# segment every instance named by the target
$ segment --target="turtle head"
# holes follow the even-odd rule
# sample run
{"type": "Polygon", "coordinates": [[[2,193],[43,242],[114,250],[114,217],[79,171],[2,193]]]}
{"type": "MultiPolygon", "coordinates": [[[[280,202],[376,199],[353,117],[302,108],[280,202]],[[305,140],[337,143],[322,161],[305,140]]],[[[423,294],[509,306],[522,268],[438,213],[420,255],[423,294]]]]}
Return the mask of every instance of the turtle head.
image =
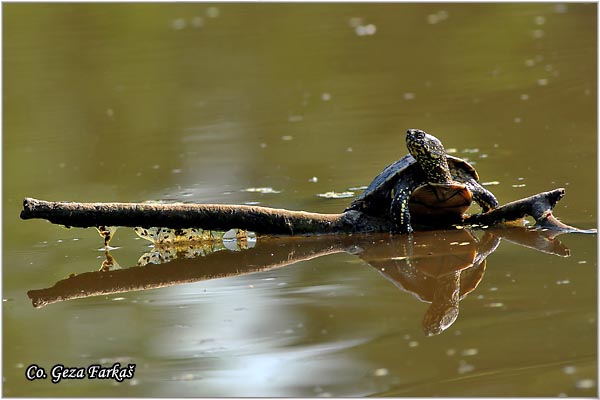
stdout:
{"type": "Polygon", "coordinates": [[[429,182],[436,183],[446,183],[452,180],[450,173],[444,148],[440,140],[433,136],[419,129],[408,129],[406,136],[406,144],[409,151],[427,175],[429,182]]]}

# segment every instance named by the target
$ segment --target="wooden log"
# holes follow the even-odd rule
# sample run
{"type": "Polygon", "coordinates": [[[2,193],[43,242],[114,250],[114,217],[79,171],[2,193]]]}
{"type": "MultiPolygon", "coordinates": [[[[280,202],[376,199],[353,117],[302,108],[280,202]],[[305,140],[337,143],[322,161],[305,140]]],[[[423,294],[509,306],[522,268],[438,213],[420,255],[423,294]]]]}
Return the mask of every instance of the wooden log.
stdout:
{"type": "Polygon", "coordinates": [[[42,218],[51,222],[69,227],[97,227],[104,226],[185,228],[200,228],[208,230],[225,231],[235,228],[252,231],[258,234],[282,234],[286,235],[303,234],[366,232],[377,231],[389,231],[389,222],[356,211],[339,214],[324,214],[246,205],[190,204],[115,203],[98,203],[52,202],[30,198],[24,198],[23,209],[20,215],[22,219],[42,218]]]}
{"type": "MultiPolygon", "coordinates": [[[[108,203],[52,202],[25,197],[21,214],[22,219],[38,218],[69,227],[98,227],[115,226],[130,227],[201,228],[206,230],[225,231],[235,228],[252,231],[258,234],[287,235],[325,234],[363,232],[390,232],[390,221],[368,215],[354,210],[339,214],[325,214],[243,205],[199,204],[108,203]]],[[[463,219],[462,224],[491,226],[521,219],[528,215],[534,218],[538,226],[563,232],[595,233],[597,230],[581,230],[561,222],[552,215],[552,209],[565,193],[563,187],[550,191],[541,193],[509,203],[486,213],[467,216],[463,219]]]]}
{"type": "Polygon", "coordinates": [[[596,229],[583,230],[564,224],[553,216],[552,210],[558,201],[565,195],[565,188],[559,188],[551,191],[541,193],[525,198],[508,203],[486,213],[470,215],[464,218],[463,223],[471,225],[475,224],[491,226],[521,219],[529,215],[534,218],[537,226],[548,229],[564,232],[587,233],[596,233],[596,229]]]}

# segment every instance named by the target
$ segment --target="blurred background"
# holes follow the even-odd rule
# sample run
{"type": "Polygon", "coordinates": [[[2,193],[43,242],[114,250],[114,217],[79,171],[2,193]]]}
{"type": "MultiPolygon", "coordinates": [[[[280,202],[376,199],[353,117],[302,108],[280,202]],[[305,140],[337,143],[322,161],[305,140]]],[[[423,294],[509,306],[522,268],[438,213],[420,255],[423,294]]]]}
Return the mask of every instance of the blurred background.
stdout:
{"type": "MultiPolygon", "coordinates": [[[[253,204],[319,212],[341,212],[352,199],[324,199],[317,194],[365,186],[386,166],[406,154],[404,131],[417,127],[437,136],[453,154],[470,160],[501,203],[562,186],[567,191],[554,213],[566,223],[584,228],[596,227],[597,183],[597,5],[592,3],[480,4],[249,4],[195,3],[111,4],[3,4],[3,395],[8,396],[403,396],[592,396],[597,393],[596,236],[563,235],[560,239],[571,248],[571,258],[560,258],[504,242],[491,257],[479,293],[464,300],[460,319],[443,335],[425,339],[418,324],[427,305],[398,290],[351,254],[338,254],[307,261],[280,270],[148,291],[70,301],[34,310],[25,292],[49,286],[69,275],[99,268],[101,240],[94,230],[68,230],[43,221],[18,219],[24,196],[50,200],[135,202],[153,200],[205,203],[253,204]],[[109,365],[137,363],[136,379],[119,384],[105,381],[29,382],[23,376],[28,364],[85,366],[97,362],[109,365]],[[272,193],[246,192],[244,188],[273,188],[272,193]]],[[[123,228],[111,244],[120,248],[112,252],[122,266],[132,266],[148,245],[123,228]]]]}

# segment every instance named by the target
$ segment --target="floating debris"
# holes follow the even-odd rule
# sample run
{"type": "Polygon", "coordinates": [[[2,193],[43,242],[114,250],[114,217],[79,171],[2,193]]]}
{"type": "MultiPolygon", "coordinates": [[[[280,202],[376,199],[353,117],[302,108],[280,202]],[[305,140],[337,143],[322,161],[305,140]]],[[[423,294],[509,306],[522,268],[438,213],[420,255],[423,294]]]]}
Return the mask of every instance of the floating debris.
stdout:
{"type": "Polygon", "coordinates": [[[560,14],[565,13],[568,11],[568,5],[564,3],[558,3],[553,6],[553,12],[558,13],[560,14]]]}
{"type": "Polygon", "coordinates": [[[177,252],[175,248],[154,248],[152,251],[144,254],[139,258],[136,265],[139,266],[145,266],[149,264],[155,264],[157,265],[169,262],[177,258],[177,252]]]}
{"type": "Polygon", "coordinates": [[[464,360],[460,360],[459,364],[458,371],[459,374],[463,374],[471,372],[476,368],[473,365],[469,364],[465,361],[464,360]]]}
{"type": "Polygon", "coordinates": [[[348,22],[349,26],[355,28],[358,26],[362,25],[363,21],[363,18],[359,17],[351,17],[348,22]]]}
{"type": "Polygon", "coordinates": [[[363,18],[359,17],[351,17],[348,22],[350,27],[354,28],[355,34],[359,36],[365,36],[374,35],[377,29],[374,24],[365,24],[363,18]]]}
{"type": "Polygon", "coordinates": [[[359,186],[355,187],[351,187],[347,189],[350,191],[366,190],[369,187],[367,186],[359,186]]]}
{"type": "Polygon", "coordinates": [[[532,37],[536,39],[540,39],[540,38],[544,37],[545,33],[544,31],[540,29],[537,29],[532,31],[532,37]]]}
{"type": "Polygon", "coordinates": [[[221,239],[224,245],[228,250],[237,251],[243,250],[254,247],[257,241],[257,237],[255,233],[240,229],[231,229],[223,234],[221,239]]]}
{"type": "Polygon", "coordinates": [[[481,185],[484,186],[498,185],[501,183],[498,181],[489,181],[487,182],[482,182],[481,185]]]}
{"type": "Polygon", "coordinates": [[[274,190],[273,188],[269,187],[249,187],[251,188],[242,189],[243,192],[248,192],[266,194],[274,194],[281,193],[281,191],[274,190]]]}
{"type": "Polygon", "coordinates": [[[448,148],[447,150],[446,148],[446,153],[451,154],[457,153],[459,151],[455,148],[448,148]]]}
{"type": "Polygon", "coordinates": [[[478,354],[478,349],[474,348],[470,348],[462,351],[461,354],[463,356],[473,356],[478,354]]]}
{"type": "Polygon", "coordinates": [[[255,233],[237,229],[233,229],[228,232],[203,230],[198,228],[180,229],[160,228],[154,227],[152,228],[135,228],[134,231],[142,238],[151,241],[154,245],[151,251],[142,255],[138,261],[137,266],[143,266],[149,264],[163,264],[178,258],[195,258],[205,256],[222,250],[239,251],[253,248],[256,244],[257,238],[255,233]]]}
{"type": "Polygon", "coordinates": [[[185,19],[181,18],[177,18],[179,19],[172,20],[170,26],[171,24],[171,28],[175,30],[181,30],[185,28],[186,27],[186,23],[185,19]]]}
{"type": "Polygon", "coordinates": [[[206,230],[198,228],[175,229],[160,227],[153,227],[149,228],[137,227],[133,229],[138,236],[151,242],[156,245],[181,243],[188,242],[212,242],[221,240],[222,232],[206,230]]]}
{"type": "Polygon", "coordinates": [[[596,384],[595,380],[591,379],[581,379],[583,380],[578,380],[575,385],[577,389],[591,389],[595,387],[597,385],[596,384]]]}
{"type": "Polygon", "coordinates": [[[204,27],[204,18],[199,16],[195,16],[197,17],[193,17],[191,23],[194,28],[201,28],[203,25],[204,27]]]}
{"type": "Polygon", "coordinates": [[[511,186],[515,188],[526,187],[526,184],[515,184],[511,185],[511,186]]]}
{"type": "Polygon", "coordinates": [[[318,178],[315,176],[314,176],[310,178],[309,177],[308,182],[314,183],[318,182],[318,178]]]}
{"type": "Polygon", "coordinates": [[[331,191],[329,192],[317,194],[318,197],[328,198],[333,199],[337,199],[353,197],[354,196],[354,192],[337,192],[331,191]]]}
{"type": "Polygon", "coordinates": [[[544,78],[540,78],[542,79],[538,79],[537,82],[539,86],[546,86],[548,83],[548,79],[544,78]]]}
{"type": "Polygon", "coordinates": [[[355,27],[355,31],[356,35],[361,36],[370,36],[375,34],[377,29],[375,25],[373,24],[368,24],[366,25],[360,25],[355,27]]]}
{"type": "Polygon", "coordinates": [[[448,18],[448,14],[446,10],[441,10],[436,13],[427,15],[427,22],[430,24],[436,24],[445,20],[448,18]]]}
{"type": "Polygon", "coordinates": [[[138,236],[151,242],[157,245],[201,242],[204,243],[230,241],[256,241],[256,235],[252,232],[238,229],[234,229],[227,231],[218,231],[204,230],[200,228],[194,228],[176,229],[160,227],[142,228],[144,227],[136,227],[134,230],[138,236]]]}
{"type": "Polygon", "coordinates": [[[383,376],[387,376],[389,373],[388,369],[384,368],[377,368],[373,373],[373,375],[379,377],[383,376]]]}
{"type": "Polygon", "coordinates": [[[220,14],[220,9],[217,7],[213,6],[206,8],[206,15],[210,18],[218,18],[220,14]]]}
{"type": "Polygon", "coordinates": [[[411,92],[407,92],[403,94],[403,98],[408,101],[410,100],[414,100],[415,96],[415,94],[411,92]]]}
{"type": "Polygon", "coordinates": [[[570,375],[575,373],[576,371],[576,367],[574,366],[566,366],[562,369],[564,373],[570,375]]]}
{"type": "Polygon", "coordinates": [[[323,101],[327,101],[331,100],[331,94],[326,92],[324,93],[322,93],[321,98],[323,101]]]}
{"type": "Polygon", "coordinates": [[[112,256],[109,252],[105,250],[105,258],[102,263],[100,269],[100,271],[105,271],[103,272],[110,271],[120,269],[121,269],[121,267],[112,256]]]}
{"type": "Polygon", "coordinates": [[[108,247],[110,241],[114,235],[114,234],[118,228],[119,227],[109,226],[100,226],[95,228],[97,229],[97,230],[100,235],[100,236],[104,238],[104,241],[105,247],[108,247]]]}

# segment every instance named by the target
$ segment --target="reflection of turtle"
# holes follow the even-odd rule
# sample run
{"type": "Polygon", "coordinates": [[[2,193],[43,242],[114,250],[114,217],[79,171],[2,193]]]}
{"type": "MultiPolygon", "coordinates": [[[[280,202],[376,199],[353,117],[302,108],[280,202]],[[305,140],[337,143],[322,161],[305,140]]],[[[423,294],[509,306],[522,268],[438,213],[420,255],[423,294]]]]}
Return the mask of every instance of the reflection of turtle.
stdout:
{"type": "Polygon", "coordinates": [[[411,217],[417,222],[429,225],[447,225],[459,222],[474,199],[481,206],[484,212],[497,207],[498,203],[494,195],[479,184],[477,173],[473,167],[464,160],[446,154],[442,144],[437,138],[418,129],[408,129],[406,137],[407,147],[410,153],[384,169],[371,183],[364,193],[357,197],[346,210],[358,210],[370,215],[391,218],[393,232],[403,233],[412,232],[411,217]]]}
{"type": "Polygon", "coordinates": [[[423,330],[428,335],[439,334],[453,324],[459,314],[459,302],[469,293],[475,289],[481,280],[485,269],[485,259],[498,245],[501,239],[486,233],[480,242],[466,230],[438,232],[420,232],[411,238],[399,237],[392,242],[396,246],[387,246],[380,249],[369,249],[359,255],[396,286],[412,293],[420,300],[431,303],[423,319],[423,330]]]}

